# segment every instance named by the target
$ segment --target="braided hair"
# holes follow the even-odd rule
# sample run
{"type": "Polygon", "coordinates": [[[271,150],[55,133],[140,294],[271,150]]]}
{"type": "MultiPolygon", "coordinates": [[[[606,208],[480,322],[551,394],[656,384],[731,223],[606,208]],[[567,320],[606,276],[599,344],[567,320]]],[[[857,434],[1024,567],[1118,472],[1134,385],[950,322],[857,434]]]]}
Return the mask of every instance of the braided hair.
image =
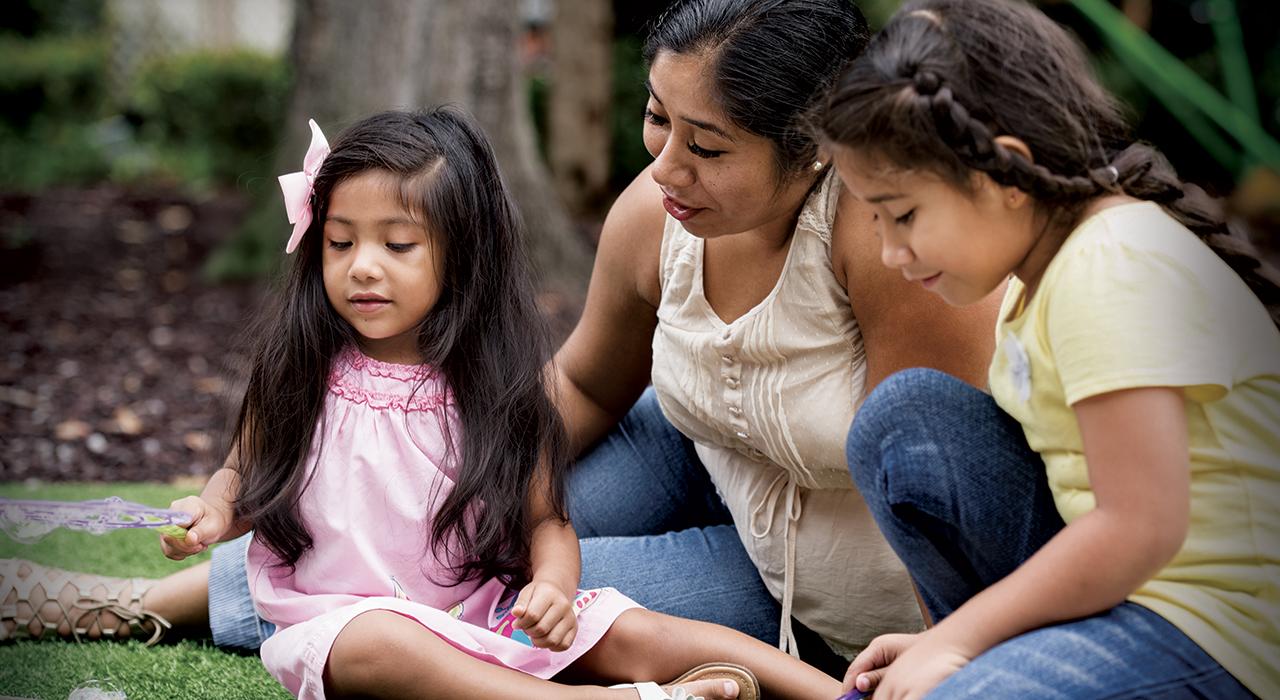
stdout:
{"type": "Polygon", "coordinates": [[[1244,233],[1226,223],[1221,207],[1199,187],[1182,181],[1162,154],[1149,145],[1133,141],[1118,104],[1094,79],[1080,47],[1066,32],[1033,7],[1013,0],[926,0],[909,4],[897,13],[836,82],[815,122],[822,139],[872,154],[904,168],[934,172],[964,191],[971,187],[973,170],[983,172],[998,184],[1019,189],[1034,198],[1047,215],[1049,229],[1069,232],[1079,221],[1090,201],[1105,194],[1122,194],[1157,203],[1202,240],[1240,275],[1280,327],[1280,272],[1262,261],[1244,233]],[[1034,153],[1034,162],[996,141],[998,135],[1015,135],[1034,153]]]}

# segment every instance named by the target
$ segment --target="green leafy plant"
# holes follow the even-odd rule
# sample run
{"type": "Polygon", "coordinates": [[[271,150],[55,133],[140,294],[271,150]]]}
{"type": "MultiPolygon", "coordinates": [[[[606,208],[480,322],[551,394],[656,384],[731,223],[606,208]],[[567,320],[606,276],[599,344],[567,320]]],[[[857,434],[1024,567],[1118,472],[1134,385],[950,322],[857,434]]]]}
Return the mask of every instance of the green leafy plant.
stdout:
{"type": "Polygon", "coordinates": [[[1280,171],[1280,142],[1265,131],[1259,118],[1256,96],[1241,44],[1241,34],[1233,0],[1211,0],[1210,5],[1220,60],[1229,99],[1133,24],[1105,0],[1071,0],[1072,5],[1096,27],[1118,59],[1182,124],[1215,159],[1238,176],[1251,164],[1261,164],[1280,171]]]}
{"type": "Polygon", "coordinates": [[[0,119],[0,186],[21,191],[35,191],[55,184],[84,183],[100,180],[107,172],[106,158],[95,139],[89,120],[102,115],[105,101],[104,84],[105,44],[97,38],[51,35],[35,38],[0,36],[0,119]]]}
{"type": "Polygon", "coordinates": [[[103,112],[106,45],[99,38],[51,35],[37,38],[0,37],[0,89],[0,125],[15,131],[25,130],[41,122],[84,121],[87,116],[99,115],[103,112]]]}
{"type": "Polygon", "coordinates": [[[128,108],[139,125],[139,140],[152,148],[158,168],[195,184],[230,184],[247,175],[260,175],[271,168],[270,154],[276,149],[289,86],[289,75],[282,60],[249,50],[228,51],[202,51],[158,58],[142,66],[128,101],[128,108]]]}

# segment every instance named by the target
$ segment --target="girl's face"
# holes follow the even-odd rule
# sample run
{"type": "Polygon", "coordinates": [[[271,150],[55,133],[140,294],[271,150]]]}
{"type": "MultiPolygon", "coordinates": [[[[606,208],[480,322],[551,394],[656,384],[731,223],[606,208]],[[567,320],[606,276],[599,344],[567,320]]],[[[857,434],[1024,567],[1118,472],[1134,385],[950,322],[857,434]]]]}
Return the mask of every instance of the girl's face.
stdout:
{"type": "Polygon", "coordinates": [[[976,173],[973,192],[964,192],[931,172],[886,168],[883,159],[871,158],[846,147],[834,148],[835,165],[842,180],[852,194],[870,205],[876,216],[884,265],[901,270],[907,280],[917,281],[955,306],[978,302],[998,287],[1011,274],[1018,274],[1036,242],[1033,208],[1027,196],[1014,188],[1000,187],[985,174],[976,173]]]}
{"type": "Polygon", "coordinates": [[[713,88],[705,57],[661,51],[652,63],[647,84],[650,94],[645,113],[644,144],[655,160],[650,173],[664,194],[663,207],[693,235],[706,238],[775,227],[787,231],[812,182],[812,177],[791,178],[779,187],[772,141],[737,127],[728,120],[712,100],[713,88]]]}
{"type": "Polygon", "coordinates": [[[401,205],[398,195],[399,179],[384,171],[368,171],[341,182],[331,192],[323,233],[323,275],[327,298],[339,315],[351,325],[361,337],[361,349],[372,358],[387,362],[407,364],[421,362],[415,328],[433,307],[441,292],[442,258],[424,226],[401,205]]]}

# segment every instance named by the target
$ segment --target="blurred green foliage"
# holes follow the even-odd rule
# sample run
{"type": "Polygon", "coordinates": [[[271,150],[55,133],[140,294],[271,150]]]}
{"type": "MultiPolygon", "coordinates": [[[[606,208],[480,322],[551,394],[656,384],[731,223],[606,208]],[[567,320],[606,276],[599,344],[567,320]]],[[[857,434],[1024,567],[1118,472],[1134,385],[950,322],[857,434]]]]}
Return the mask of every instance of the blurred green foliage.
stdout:
{"type": "Polygon", "coordinates": [[[610,184],[615,191],[620,191],[652,160],[643,143],[643,111],[648,99],[648,93],[644,85],[647,73],[641,57],[642,39],[634,35],[622,35],[615,40],[613,49],[612,80],[613,99],[610,115],[611,146],[610,161],[611,165],[610,184]]]}
{"type": "Polygon", "coordinates": [[[114,86],[106,14],[103,0],[21,0],[6,5],[6,25],[0,33],[0,133],[0,188],[34,192],[51,186],[89,184],[106,180],[176,184],[196,191],[236,184],[244,177],[270,174],[269,158],[278,140],[280,123],[290,84],[285,60],[250,51],[200,51],[156,56],[129,73],[126,84],[114,86]]]}
{"type": "Polygon", "coordinates": [[[207,186],[235,183],[242,175],[258,176],[271,171],[270,155],[278,144],[290,79],[283,61],[251,50],[192,52],[150,60],[139,69],[125,107],[137,124],[137,140],[154,151],[156,171],[173,175],[176,181],[207,186]]]}
{"type": "Polygon", "coordinates": [[[4,22],[0,30],[2,34],[30,37],[53,34],[89,34],[100,28],[103,22],[105,7],[105,0],[11,0],[4,4],[4,22]]]}
{"type": "Polygon", "coordinates": [[[211,279],[221,281],[259,279],[271,277],[280,270],[285,258],[281,253],[290,228],[287,224],[287,216],[282,200],[278,195],[279,190],[272,185],[270,193],[260,191],[255,194],[253,203],[240,227],[215,250],[205,264],[204,273],[211,279]]]}
{"type": "Polygon", "coordinates": [[[872,31],[879,31],[902,3],[902,0],[858,0],[857,4],[867,19],[872,31]]]}
{"type": "Polygon", "coordinates": [[[536,72],[530,76],[527,82],[527,91],[531,116],[536,137],[536,145],[542,158],[547,159],[547,144],[549,129],[549,115],[550,81],[548,76],[542,72],[536,72]]]}
{"type": "MultiPolygon", "coordinates": [[[[0,189],[32,191],[63,184],[87,184],[109,179],[133,183],[165,183],[199,191],[231,187],[263,195],[244,227],[276,231],[284,224],[280,207],[266,201],[275,172],[273,161],[290,84],[287,60],[246,51],[169,54],[143,62],[121,85],[120,74],[109,75],[109,15],[105,0],[16,0],[6,4],[6,20],[0,34],[0,189]]],[[[1129,106],[1138,137],[1160,146],[1184,175],[1222,194],[1234,187],[1239,167],[1220,158],[1223,149],[1195,142],[1187,127],[1109,47],[1101,33],[1069,2],[1045,0],[1036,4],[1081,36],[1104,83],[1129,106]]],[[[667,3],[630,3],[614,0],[615,25],[610,186],[619,191],[651,160],[642,141],[645,70],[639,54],[648,26],[667,3]]],[[[1151,37],[1212,86],[1225,94],[1223,59],[1206,9],[1227,0],[1173,0],[1152,3],[1151,37]]],[[[1244,53],[1257,95],[1259,122],[1272,134],[1280,134],[1280,25],[1265,20],[1275,0],[1232,0],[1239,11],[1244,53]]],[[[277,250],[260,250],[259,235],[242,235],[229,242],[210,262],[209,270],[219,277],[257,276],[278,262],[277,250]]],[[[900,4],[900,0],[856,0],[874,29],[883,25],[900,4]]],[[[528,87],[539,134],[545,135],[547,84],[541,76],[528,87]]]]}
{"type": "Polygon", "coordinates": [[[0,123],[0,185],[18,189],[32,190],[63,183],[82,184],[100,180],[109,171],[105,156],[95,142],[85,120],[103,114],[105,45],[100,39],[89,37],[50,35],[34,39],[5,35],[0,39],[0,123]]]}
{"type": "Polygon", "coordinates": [[[5,127],[17,130],[29,128],[40,118],[50,121],[82,120],[86,115],[98,113],[102,106],[106,49],[105,43],[99,37],[51,35],[32,39],[12,36],[0,36],[0,64],[5,68],[0,73],[0,117],[5,127]]]}
{"type": "Polygon", "coordinates": [[[1198,144],[1201,156],[1207,154],[1224,178],[1220,178],[1226,191],[1253,165],[1262,164],[1274,169],[1280,166],[1280,143],[1268,133],[1260,115],[1236,0],[1203,0],[1191,8],[1190,19],[1209,28],[1208,41],[1199,53],[1186,58],[1175,55],[1154,36],[1150,34],[1135,26],[1121,11],[1104,0],[1070,0],[1077,12],[1091,23],[1112,57],[1139,82],[1198,144]]]}

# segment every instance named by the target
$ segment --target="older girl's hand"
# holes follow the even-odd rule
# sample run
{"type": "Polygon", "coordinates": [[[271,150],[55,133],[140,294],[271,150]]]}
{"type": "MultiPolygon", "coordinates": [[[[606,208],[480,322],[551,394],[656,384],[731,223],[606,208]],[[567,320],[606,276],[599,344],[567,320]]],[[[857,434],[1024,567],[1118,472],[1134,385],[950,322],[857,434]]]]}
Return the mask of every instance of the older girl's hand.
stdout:
{"type": "Polygon", "coordinates": [[[934,688],[970,662],[973,656],[959,644],[939,635],[936,628],[914,635],[886,635],[878,638],[854,660],[845,679],[846,688],[864,691],[875,689],[875,700],[916,700],[923,697],[934,688]]]}
{"type": "Polygon", "coordinates": [[[856,690],[865,693],[869,692],[878,686],[887,669],[894,660],[917,641],[919,634],[886,634],[875,638],[863,651],[856,656],[845,674],[841,690],[846,694],[856,690]]]}
{"type": "Polygon", "coordinates": [[[521,591],[511,611],[516,618],[515,626],[524,631],[536,647],[549,649],[553,651],[563,651],[569,648],[576,637],[577,627],[572,602],[557,585],[544,581],[534,580],[521,591]]]}

